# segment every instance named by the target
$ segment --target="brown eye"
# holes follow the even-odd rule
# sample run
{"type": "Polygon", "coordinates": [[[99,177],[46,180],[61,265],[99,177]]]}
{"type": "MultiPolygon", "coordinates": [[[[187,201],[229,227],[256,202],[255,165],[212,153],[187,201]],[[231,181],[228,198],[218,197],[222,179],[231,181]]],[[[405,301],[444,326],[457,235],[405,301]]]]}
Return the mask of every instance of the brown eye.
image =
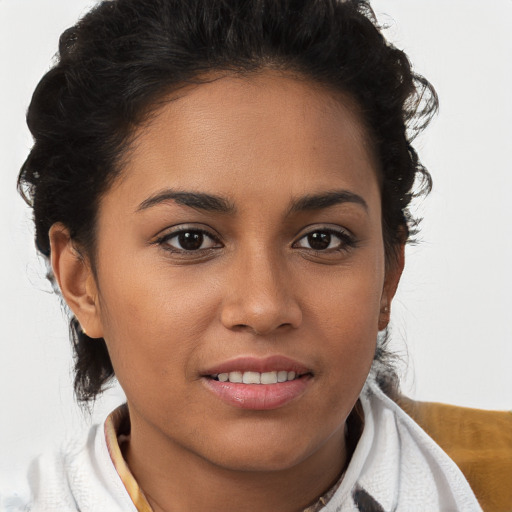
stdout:
{"type": "Polygon", "coordinates": [[[311,248],[315,250],[324,250],[330,247],[331,241],[331,234],[324,232],[315,232],[307,236],[307,240],[311,248]]]}
{"type": "Polygon", "coordinates": [[[182,232],[176,237],[181,249],[193,251],[200,249],[203,243],[204,237],[203,233],[197,232],[182,232]]]}
{"type": "Polygon", "coordinates": [[[294,244],[294,247],[322,252],[323,251],[341,251],[349,248],[355,246],[355,241],[350,233],[345,230],[325,229],[317,229],[316,231],[312,231],[301,238],[294,244]]]}
{"type": "Polygon", "coordinates": [[[188,229],[169,234],[161,238],[158,243],[163,246],[167,246],[167,250],[178,252],[193,252],[218,247],[221,245],[214,237],[201,230],[188,229]]]}

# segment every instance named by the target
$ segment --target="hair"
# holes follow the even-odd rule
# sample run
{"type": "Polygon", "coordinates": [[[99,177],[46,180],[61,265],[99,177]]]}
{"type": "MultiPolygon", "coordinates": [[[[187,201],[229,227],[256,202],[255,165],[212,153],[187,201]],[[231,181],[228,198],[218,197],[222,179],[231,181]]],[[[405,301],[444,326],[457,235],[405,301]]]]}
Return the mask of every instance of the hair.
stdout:
{"type": "MultiPolygon", "coordinates": [[[[387,263],[392,262],[398,248],[408,240],[417,223],[408,210],[413,196],[430,192],[431,179],[411,144],[415,136],[427,125],[438,106],[436,93],[427,80],[413,71],[406,55],[385,40],[369,3],[361,0],[120,0],[109,0],[101,2],[61,36],[55,65],[46,73],[37,86],[27,113],[27,122],[35,142],[19,174],[18,189],[33,209],[36,247],[48,259],[50,255],[49,230],[53,223],[61,222],[68,228],[71,238],[89,258],[94,269],[96,215],[100,199],[121,171],[123,158],[129,150],[134,132],[170,93],[188,84],[207,81],[212,72],[245,75],[267,69],[281,70],[345,93],[357,103],[378,163],[382,194],[382,226],[387,263]]],[[[75,395],[82,404],[94,400],[113,376],[114,372],[104,339],[92,340],[80,328],[78,321],[71,315],[70,328],[75,360],[75,395]]],[[[379,342],[375,357],[377,362],[386,360],[385,336],[379,342]]]]}

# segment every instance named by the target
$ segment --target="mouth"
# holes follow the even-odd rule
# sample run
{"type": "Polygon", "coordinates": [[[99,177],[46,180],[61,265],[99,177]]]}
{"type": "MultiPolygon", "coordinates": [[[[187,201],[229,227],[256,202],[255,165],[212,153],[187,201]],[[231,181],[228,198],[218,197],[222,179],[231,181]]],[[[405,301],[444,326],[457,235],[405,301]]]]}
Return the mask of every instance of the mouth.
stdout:
{"type": "Polygon", "coordinates": [[[237,359],[223,363],[203,373],[202,379],[208,389],[214,393],[222,402],[240,409],[267,410],[280,408],[297,399],[305,393],[313,380],[314,375],[312,371],[296,361],[279,355],[263,359],[250,357],[237,359]]]}
{"type": "Polygon", "coordinates": [[[239,384],[260,385],[269,385],[287,382],[302,378],[307,375],[311,375],[310,372],[298,373],[294,371],[282,370],[273,370],[275,371],[263,372],[263,373],[252,371],[233,371],[210,375],[207,375],[206,377],[219,382],[227,382],[239,384]]]}

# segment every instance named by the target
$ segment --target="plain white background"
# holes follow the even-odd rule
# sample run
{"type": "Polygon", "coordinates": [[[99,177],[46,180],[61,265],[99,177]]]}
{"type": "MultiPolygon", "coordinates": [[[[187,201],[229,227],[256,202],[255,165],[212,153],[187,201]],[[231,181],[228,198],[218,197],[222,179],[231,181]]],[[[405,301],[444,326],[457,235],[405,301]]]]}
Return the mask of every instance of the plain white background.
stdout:
{"type": "MultiPolygon", "coordinates": [[[[441,112],[425,134],[415,144],[434,178],[434,192],[417,206],[417,212],[424,217],[420,245],[408,248],[406,270],[392,311],[393,345],[403,359],[403,389],[416,399],[441,401],[482,408],[512,409],[512,269],[511,136],[512,39],[510,35],[512,0],[376,0],[372,2],[382,24],[390,25],[385,34],[409,55],[415,69],[430,78],[441,98],[441,112]]],[[[16,177],[32,143],[23,117],[34,87],[51,63],[60,33],[95,3],[91,0],[0,0],[0,269],[1,275],[0,342],[0,470],[4,475],[21,466],[37,452],[69,433],[100,419],[122,399],[122,392],[115,388],[99,400],[91,418],[85,417],[74,403],[71,384],[71,358],[65,318],[59,301],[46,282],[44,264],[35,254],[29,210],[16,193],[16,177]]]]}

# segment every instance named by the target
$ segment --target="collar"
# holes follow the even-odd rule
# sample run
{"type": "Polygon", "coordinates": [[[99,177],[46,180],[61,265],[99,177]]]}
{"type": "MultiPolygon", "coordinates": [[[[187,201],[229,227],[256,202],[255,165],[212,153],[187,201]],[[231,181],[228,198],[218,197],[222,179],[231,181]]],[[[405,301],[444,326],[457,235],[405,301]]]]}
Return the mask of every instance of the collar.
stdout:
{"type": "MultiPolygon", "coordinates": [[[[142,490],[135,479],[122,455],[121,446],[130,440],[130,421],[128,407],[126,403],[113,410],[107,418],[104,424],[104,434],[109,454],[113,464],[121,480],[138,512],[153,512],[142,490]]],[[[347,435],[349,459],[359,438],[362,427],[364,415],[359,401],[347,421],[349,435],[347,435]]],[[[303,512],[319,512],[331,499],[341,484],[343,477],[344,471],[337,482],[313,504],[307,507],[303,512]]]]}

